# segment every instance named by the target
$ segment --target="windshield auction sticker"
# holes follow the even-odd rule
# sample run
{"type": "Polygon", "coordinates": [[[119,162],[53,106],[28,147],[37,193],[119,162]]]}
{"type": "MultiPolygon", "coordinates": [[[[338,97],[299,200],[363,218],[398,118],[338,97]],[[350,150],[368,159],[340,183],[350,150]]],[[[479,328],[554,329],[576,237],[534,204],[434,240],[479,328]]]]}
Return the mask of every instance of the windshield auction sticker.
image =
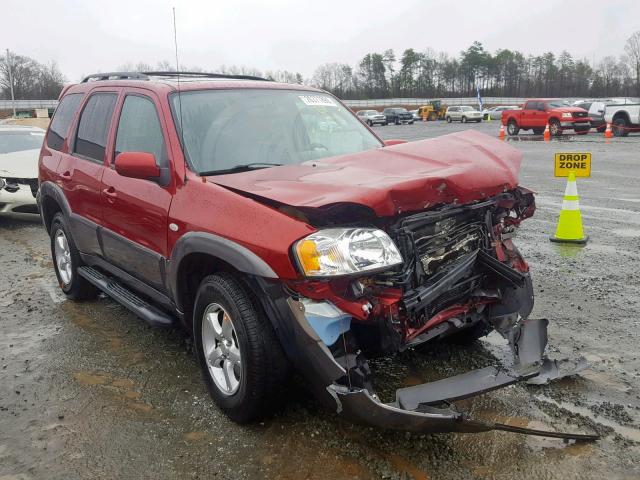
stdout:
{"type": "Polygon", "coordinates": [[[554,173],[555,177],[568,177],[570,172],[573,172],[576,177],[590,177],[591,169],[591,153],[587,152],[582,153],[574,152],[569,153],[555,153],[555,164],[554,173]]]}
{"type": "Polygon", "coordinates": [[[300,95],[299,97],[305,105],[314,106],[329,106],[336,107],[337,105],[332,98],[322,95],[300,95]]]}

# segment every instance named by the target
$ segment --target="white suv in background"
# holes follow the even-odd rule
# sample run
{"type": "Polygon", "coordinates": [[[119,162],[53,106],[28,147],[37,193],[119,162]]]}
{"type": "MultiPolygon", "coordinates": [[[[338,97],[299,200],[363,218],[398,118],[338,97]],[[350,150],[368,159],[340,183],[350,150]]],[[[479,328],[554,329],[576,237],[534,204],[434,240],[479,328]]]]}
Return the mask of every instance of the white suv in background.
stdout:
{"type": "Polygon", "coordinates": [[[447,109],[445,116],[446,121],[449,123],[453,121],[459,121],[463,123],[470,121],[481,122],[483,117],[482,112],[469,106],[452,106],[447,109]]]}

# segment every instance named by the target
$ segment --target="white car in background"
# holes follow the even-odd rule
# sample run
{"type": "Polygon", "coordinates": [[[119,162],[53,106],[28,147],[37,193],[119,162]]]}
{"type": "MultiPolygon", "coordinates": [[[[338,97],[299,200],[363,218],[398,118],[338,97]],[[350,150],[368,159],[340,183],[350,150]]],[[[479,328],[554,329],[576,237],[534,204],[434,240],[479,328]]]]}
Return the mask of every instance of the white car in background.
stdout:
{"type": "Polygon", "coordinates": [[[488,120],[502,120],[502,112],[506,110],[519,110],[521,107],[512,105],[510,106],[498,106],[486,109],[483,110],[483,119],[488,120]]]}
{"type": "Polygon", "coordinates": [[[7,213],[24,213],[39,214],[36,202],[36,195],[38,188],[38,165],[39,153],[42,146],[45,134],[44,130],[36,127],[12,125],[0,125],[0,214],[7,213]]]}

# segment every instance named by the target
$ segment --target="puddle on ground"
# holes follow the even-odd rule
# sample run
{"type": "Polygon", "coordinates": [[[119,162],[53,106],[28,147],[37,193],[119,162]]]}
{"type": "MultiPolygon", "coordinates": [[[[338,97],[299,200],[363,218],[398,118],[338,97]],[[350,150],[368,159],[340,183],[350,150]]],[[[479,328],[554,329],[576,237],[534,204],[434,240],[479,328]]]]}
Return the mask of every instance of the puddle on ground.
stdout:
{"type": "Polygon", "coordinates": [[[562,401],[557,401],[544,395],[539,395],[535,397],[540,401],[550,403],[556,406],[577,414],[589,419],[594,422],[613,429],[617,434],[633,442],[640,443],[640,430],[635,428],[621,425],[601,415],[596,416],[592,411],[584,407],[580,407],[570,403],[562,401]]]}
{"type": "Polygon", "coordinates": [[[199,442],[205,439],[207,436],[206,432],[200,431],[193,431],[191,432],[187,432],[183,434],[183,438],[185,441],[192,442],[199,442]]]}
{"type": "MultiPolygon", "coordinates": [[[[73,324],[85,331],[101,339],[106,342],[106,348],[110,351],[117,354],[124,365],[127,366],[137,365],[144,362],[145,357],[144,353],[136,350],[125,343],[124,336],[119,334],[111,329],[103,326],[99,324],[87,314],[82,311],[87,306],[77,304],[73,302],[65,302],[61,306],[66,318],[70,319],[73,324]]],[[[101,304],[99,307],[104,308],[101,304]]]]}

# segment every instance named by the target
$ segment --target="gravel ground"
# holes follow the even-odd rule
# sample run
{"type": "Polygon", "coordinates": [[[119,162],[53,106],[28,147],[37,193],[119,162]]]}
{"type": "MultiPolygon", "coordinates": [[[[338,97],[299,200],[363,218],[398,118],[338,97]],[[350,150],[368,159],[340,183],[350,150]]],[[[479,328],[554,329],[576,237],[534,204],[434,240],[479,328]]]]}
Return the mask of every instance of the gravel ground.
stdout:
{"type": "MultiPolygon", "coordinates": [[[[290,400],[276,417],[254,426],[240,427],[227,420],[209,400],[187,338],[179,330],[152,330],[122,307],[105,298],[83,304],[66,301],[56,285],[46,233],[36,220],[0,217],[0,480],[17,479],[132,478],[427,479],[516,478],[539,479],[638,479],[640,475],[640,353],[638,349],[640,257],[640,168],[638,154],[640,134],[606,144],[600,134],[544,142],[530,134],[508,140],[525,155],[520,183],[538,192],[536,217],[524,223],[516,242],[531,265],[536,291],[535,316],[550,318],[550,353],[557,357],[584,354],[593,366],[578,376],[543,387],[517,385],[458,403],[477,417],[534,428],[602,432],[601,441],[583,444],[504,433],[420,435],[379,431],[349,424],[320,407],[306,391],[300,378],[292,380],[290,400]],[[557,151],[592,151],[593,178],[579,180],[583,218],[591,242],[584,248],[562,247],[549,243],[564,191],[564,181],[553,178],[553,153],[557,151]]],[[[507,346],[493,335],[472,348],[437,347],[427,355],[410,352],[373,365],[382,395],[390,395],[397,386],[420,383],[495,362],[506,354],[507,346]]],[[[374,128],[382,137],[416,140],[471,128],[497,136],[497,122],[469,125],[434,123],[374,128]]]]}

